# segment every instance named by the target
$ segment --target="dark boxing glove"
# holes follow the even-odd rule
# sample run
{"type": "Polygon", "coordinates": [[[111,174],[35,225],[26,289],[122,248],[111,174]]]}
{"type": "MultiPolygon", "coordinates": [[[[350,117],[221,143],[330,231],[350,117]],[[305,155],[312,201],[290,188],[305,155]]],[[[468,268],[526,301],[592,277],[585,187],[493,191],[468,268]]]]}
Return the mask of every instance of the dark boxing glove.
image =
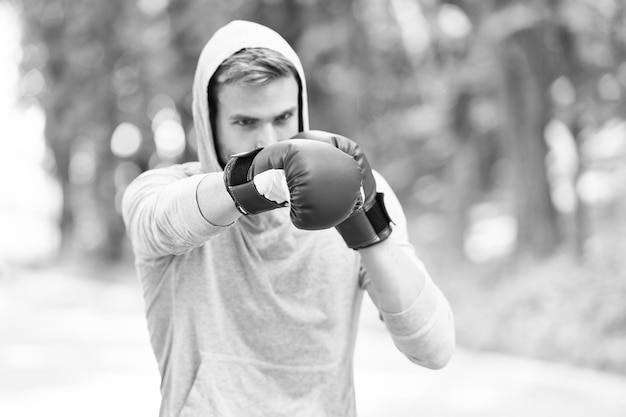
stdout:
{"type": "Polygon", "coordinates": [[[238,210],[245,215],[260,213],[277,208],[287,206],[286,202],[280,204],[268,199],[258,192],[254,182],[254,177],[271,169],[283,170],[289,193],[291,222],[298,228],[308,230],[315,230],[333,227],[345,220],[351,213],[360,196],[361,172],[355,160],[345,153],[319,142],[299,139],[292,139],[283,141],[245,153],[234,155],[228,162],[224,171],[224,179],[226,187],[238,210]]]}
{"type": "Polygon", "coordinates": [[[329,144],[349,155],[357,162],[360,168],[364,197],[363,205],[352,213],[346,220],[335,226],[349,247],[353,249],[360,249],[374,245],[388,238],[392,231],[390,218],[384,204],[384,194],[376,192],[376,182],[366,156],[355,142],[345,137],[322,131],[308,131],[299,133],[293,138],[315,140],[329,144]]]}

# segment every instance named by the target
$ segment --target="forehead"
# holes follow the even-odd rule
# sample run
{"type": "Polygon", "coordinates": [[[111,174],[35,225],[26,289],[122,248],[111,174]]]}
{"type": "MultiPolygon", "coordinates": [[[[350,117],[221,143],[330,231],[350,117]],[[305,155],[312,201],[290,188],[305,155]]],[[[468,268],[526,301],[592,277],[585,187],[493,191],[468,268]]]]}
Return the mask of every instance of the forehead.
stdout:
{"type": "Polygon", "coordinates": [[[298,107],[298,98],[299,88],[294,76],[280,77],[259,85],[254,85],[243,83],[239,83],[225,84],[220,86],[217,96],[220,109],[220,114],[226,117],[237,115],[244,115],[252,117],[260,117],[264,115],[268,115],[279,114],[294,107],[298,107]]]}

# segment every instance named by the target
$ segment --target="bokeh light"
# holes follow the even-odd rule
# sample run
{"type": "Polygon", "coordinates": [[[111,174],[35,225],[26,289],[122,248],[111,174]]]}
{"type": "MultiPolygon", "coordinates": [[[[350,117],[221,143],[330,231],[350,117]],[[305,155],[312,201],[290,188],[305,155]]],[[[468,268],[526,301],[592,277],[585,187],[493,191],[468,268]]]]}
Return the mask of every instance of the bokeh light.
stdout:
{"type": "Polygon", "coordinates": [[[85,147],[74,152],[70,161],[69,170],[69,180],[72,184],[79,185],[88,184],[94,180],[96,168],[96,157],[91,147],[85,147]]]}
{"type": "Polygon", "coordinates": [[[445,36],[454,39],[461,39],[467,37],[470,33],[472,29],[472,25],[468,17],[461,8],[453,4],[443,4],[439,9],[438,21],[439,27],[445,36]]]}
{"type": "Polygon", "coordinates": [[[170,161],[175,160],[181,156],[184,152],[186,143],[185,132],[180,122],[180,118],[176,110],[165,106],[154,117],[152,125],[157,152],[160,158],[166,161],[170,161]]]}
{"type": "Polygon", "coordinates": [[[169,0],[139,0],[137,3],[137,7],[144,13],[149,16],[155,16],[164,12],[169,4],[169,0]]]}
{"type": "Polygon", "coordinates": [[[140,129],[135,125],[128,122],[124,122],[117,126],[111,137],[111,150],[113,154],[121,158],[126,158],[134,156],[138,151],[142,143],[142,134],[140,129]]]}

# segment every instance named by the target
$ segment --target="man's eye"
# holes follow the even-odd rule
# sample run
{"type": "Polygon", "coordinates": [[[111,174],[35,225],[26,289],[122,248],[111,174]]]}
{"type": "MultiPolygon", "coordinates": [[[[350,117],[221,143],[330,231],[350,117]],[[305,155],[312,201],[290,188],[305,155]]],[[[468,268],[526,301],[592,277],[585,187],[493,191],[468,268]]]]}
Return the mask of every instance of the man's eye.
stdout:
{"type": "Polygon", "coordinates": [[[239,126],[246,127],[252,126],[255,122],[253,119],[241,119],[234,121],[234,124],[239,126]]]}
{"type": "Polygon", "coordinates": [[[277,119],[278,122],[285,122],[289,120],[293,115],[293,113],[289,112],[287,113],[285,113],[279,116],[277,119]]]}

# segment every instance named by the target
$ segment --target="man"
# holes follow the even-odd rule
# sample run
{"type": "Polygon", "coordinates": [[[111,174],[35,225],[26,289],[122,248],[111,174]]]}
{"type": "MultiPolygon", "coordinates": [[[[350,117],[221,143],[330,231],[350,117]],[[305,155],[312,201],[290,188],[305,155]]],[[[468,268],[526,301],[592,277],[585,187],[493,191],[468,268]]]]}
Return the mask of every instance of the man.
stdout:
{"type": "Polygon", "coordinates": [[[363,291],[367,290],[399,350],[415,363],[431,368],[440,368],[448,362],[454,348],[454,327],[449,304],[425,271],[408,240],[405,216],[392,190],[380,175],[372,173],[361,150],[351,140],[323,132],[308,132],[307,86],[298,56],[280,35],[267,28],[250,22],[234,21],[217,31],[202,52],[193,85],[195,126],[198,139],[199,164],[184,164],[145,172],[130,185],[123,198],[123,213],[136,258],[136,267],[143,287],[151,342],[162,375],[160,416],[355,416],[352,361],[363,291]],[[321,157],[336,182],[326,181],[318,163],[321,157]],[[356,192],[353,179],[355,166],[358,177],[356,192]]]}

